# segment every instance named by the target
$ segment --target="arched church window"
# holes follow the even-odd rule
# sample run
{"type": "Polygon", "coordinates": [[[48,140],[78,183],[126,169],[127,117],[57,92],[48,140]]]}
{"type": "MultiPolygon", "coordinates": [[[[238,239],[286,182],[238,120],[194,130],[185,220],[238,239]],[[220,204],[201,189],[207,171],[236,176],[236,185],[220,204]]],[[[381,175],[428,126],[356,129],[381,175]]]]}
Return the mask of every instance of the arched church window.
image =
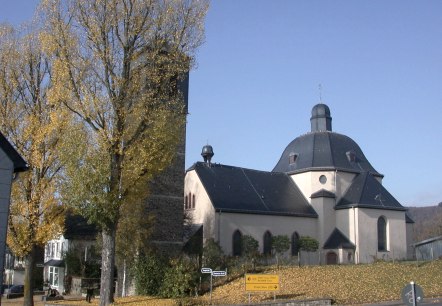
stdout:
{"type": "Polygon", "coordinates": [[[298,233],[296,232],[295,231],[292,235],[291,240],[291,252],[292,256],[297,256],[299,252],[299,238],[300,238],[298,233]]]}
{"type": "Polygon", "coordinates": [[[377,222],[377,228],[378,246],[378,251],[387,251],[387,223],[384,217],[379,217],[378,221],[377,222]]]}
{"type": "Polygon", "coordinates": [[[188,208],[187,206],[188,209],[192,208],[192,204],[193,206],[192,201],[192,195],[189,191],[189,196],[188,194],[189,199],[188,208]]]}
{"type": "Polygon", "coordinates": [[[242,235],[240,231],[238,230],[237,230],[233,233],[232,242],[232,255],[235,256],[241,256],[242,254],[242,235]]]}
{"type": "Polygon", "coordinates": [[[193,194],[192,197],[192,207],[190,208],[195,208],[195,194],[193,194]]]}
{"type": "Polygon", "coordinates": [[[263,254],[266,255],[271,255],[272,245],[272,234],[269,232],[271,231],[266,231],[263,238],[264,242],[263,247],[263,254]]]}
{"type": "Polygon", "coordinates": [[[186,209],[188,209],[188,196],[187,195],[185,196],[184,207],[186,209]]]}

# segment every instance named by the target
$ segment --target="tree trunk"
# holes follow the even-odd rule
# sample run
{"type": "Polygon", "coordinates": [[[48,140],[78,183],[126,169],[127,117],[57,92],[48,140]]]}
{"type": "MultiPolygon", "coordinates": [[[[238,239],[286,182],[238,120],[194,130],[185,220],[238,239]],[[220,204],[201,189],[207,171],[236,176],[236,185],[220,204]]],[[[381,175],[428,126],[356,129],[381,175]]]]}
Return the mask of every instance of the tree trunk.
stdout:
{"type": "Polygon", "coordinates": [[[102,231],[102,254],[101,273],[100,296],[100,306],[109,306],[114,300],[114,272],[115,266],[114,262],[115,258],[115,246],[116,228],[105,230],[102,231]]]}
{"type": "Polygon", "coordinates": [[[26,306],[34,306],[33,296],[34,278],[34,272],[33,274],[35,263],[35,255],[36,253],[35,246],[33,246],[29,254],[26,256],[25,261],[25,268],[24,289],[24,300],[23,305],[26,306]]]}

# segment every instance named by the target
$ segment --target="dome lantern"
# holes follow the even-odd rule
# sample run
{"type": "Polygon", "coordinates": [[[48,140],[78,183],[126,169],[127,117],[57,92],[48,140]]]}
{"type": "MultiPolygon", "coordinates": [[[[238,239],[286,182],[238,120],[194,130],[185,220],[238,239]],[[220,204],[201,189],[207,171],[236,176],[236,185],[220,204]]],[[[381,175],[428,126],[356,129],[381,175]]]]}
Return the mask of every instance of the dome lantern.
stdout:
{"type": "Polygon", "coordinates": [[[332,131],[332,123],[331,125],[332,118],[330,114],[330,110],[328,106],[324,104],[321,103],[316,105],[312,108],[312,115],[310,119],[311,123],[311,132],[328,131],[332,131]]]}

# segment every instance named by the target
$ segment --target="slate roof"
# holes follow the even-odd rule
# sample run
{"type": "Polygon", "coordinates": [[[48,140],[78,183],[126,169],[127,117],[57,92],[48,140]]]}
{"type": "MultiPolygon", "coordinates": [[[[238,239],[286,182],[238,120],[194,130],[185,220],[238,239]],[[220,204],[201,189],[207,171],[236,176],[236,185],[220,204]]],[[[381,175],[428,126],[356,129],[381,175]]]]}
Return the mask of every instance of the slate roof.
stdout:
{"type": "Polygon", "coordinates": [[[76,214],[67,213],[65,221],[65,230],[64,237],[67,239],[77,238],[84,239],[95,239],[96,235],[97,235],[98,231],[95,225],[89,224],[85,218],[80,215],[74,215],[76,214]]]}
{"type": "Polygon", "coordinates": [[[415,223],[415,222],[411,217],[408,212],[408,210],[405,214],[405,217],[406,223],[415,223]]]}
{"type": "Polygon", "coordinates": [[[237,167],[218,164],[211,164],[210,167],[207,163],[197,162],[187,171],[195,170],[203,185],[216,211],[239,213],[261,214],[272,215],[284,215],[310,217],[316,218],[317,214],[307,201],[299,189],[287,174],[261,171],[248,169],[237,167]]]}
{"type": "Polygon", "coordinates": [[[64,260],[60,260],[52,259],[43,264],[46,266],[63,267],[64,267],[64,260]]]}
{"type": "Polygon", "coordinates": [[[324,249],[341,249],[339,248],[346,249],[355,249],[355,245],[338,229],[336,227],[324,244],[324,249]]]}
{"type": "Polygon", "coordinates": [[[335,209],[342,209],[354,207],[368,208],[392,210],[399,210],[404,211],[406,210],[383,186],[370,172],[364,172],[357,175],[353,182],[344,195],[335,206],[335,209]]]}
{"type": "Polygon", "coordinates": [[[280,159],[272,171],[276,172],[295,173],[317,170],[336,170],[357,173],[368,171],[377,176],[383,176],[376,171],[368,161],[357,143],[347,136],[337,133],[329,131],[315,131],[303,135],[293,140],[284,150],[280,159]],[[290,155],[297,155],[295,163],[290,164],[290,155]]]}
{"type": "Polygon", "coordinates": [[[14,172],[22,172],[28,170],[29,167],[25,161],[9,142],[3,135],[4,134],[0,133],[0,147],[10,159],[13,163],[14,167],[14,172]]]}

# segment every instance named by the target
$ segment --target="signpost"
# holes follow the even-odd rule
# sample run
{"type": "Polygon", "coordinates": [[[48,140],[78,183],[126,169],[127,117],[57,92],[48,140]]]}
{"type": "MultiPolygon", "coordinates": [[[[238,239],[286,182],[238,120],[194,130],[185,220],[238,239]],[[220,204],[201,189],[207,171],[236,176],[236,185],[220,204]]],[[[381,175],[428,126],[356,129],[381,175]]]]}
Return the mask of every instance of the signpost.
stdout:
{"type": "Polygon", "coordinates": [[[401,294],[403,302],[408,306],[415,306],[419,303],[422,302],[424,297],[422,288],[413,282],[410,282],[410,284],[406,285],[403,289],[401,294]]]}
{"type": "Polygon", "coordinates": [[[250,292],[274,292],[274,298],[276,301],[276,291],[280,291],[279,275],[269,274],[245,274],[245,288],[246,292],[249,292],[249,303],[250,301],[250,292]]]}
{"type": "Polygon", "coordinates": [[[212,271],[212,269],[210,268],[205,267],[201,268],[201,273],[205,273],[210,274],[210,305],[212,302],[212,278],[215,277],[227,276],[227,271],[212,271]]]}
{"type": "Polygon", "coordinates": [[[212,276],[216,277],[225,276],[227,275],[227,272],[225,271],[212,271],[212,276]]]}

